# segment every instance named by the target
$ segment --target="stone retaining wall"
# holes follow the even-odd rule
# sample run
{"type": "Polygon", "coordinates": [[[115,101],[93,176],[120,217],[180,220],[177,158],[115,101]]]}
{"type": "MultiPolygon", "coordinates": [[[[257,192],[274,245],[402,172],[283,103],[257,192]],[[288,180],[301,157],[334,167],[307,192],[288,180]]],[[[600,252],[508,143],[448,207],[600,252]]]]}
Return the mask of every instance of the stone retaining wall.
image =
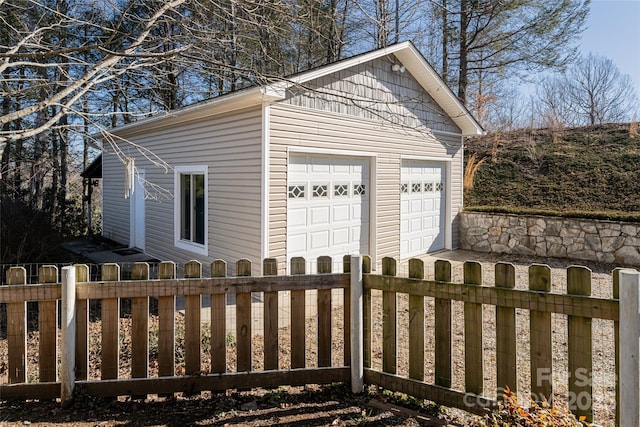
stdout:
{"type": "Polygon", "coordinates": [[[587,260],[631,266],[640,266],[640,223],[634,223],[538,216],[517,215],[477,212],[462,212],[460,220],[460,245],[461,249],[483,252],[490,252],[587,260]]]}

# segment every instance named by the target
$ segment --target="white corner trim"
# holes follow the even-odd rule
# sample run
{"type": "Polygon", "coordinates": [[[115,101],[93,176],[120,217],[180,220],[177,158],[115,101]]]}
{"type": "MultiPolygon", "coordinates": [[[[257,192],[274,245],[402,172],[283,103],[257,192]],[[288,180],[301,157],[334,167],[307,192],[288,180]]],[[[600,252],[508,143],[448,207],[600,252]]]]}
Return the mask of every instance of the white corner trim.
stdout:
{"type": "Polygon", "coordinates": [[[445,189],[446,206],[445,209],[445,249],[449,250],[453,250],[453,218],[452,214],[453,202],[452,197],[453,193],[452,176],[452,163],[448,161],[445,165],[446,186],[445,189]]]}
{"type": "Polygon", "coordinates": [[[369,185],[370,189],[369,198],[369,255],[371,258],[371,263],[373,270],[377,264],[378,245],[377,236],[378,214],[378,199],[377,195],[378,169],[378,159],[376,154],[369,157],[369,185]]]}
{"type": "Polygon", "coordinates": [[[129,246],[138,248],[145,251],[146,226],[145,209],[146,209],[144,196],[145,188],[145,169],[135,169],[133,176],[133,183],[132,194],[130,194],[128,198],[129,202],[129,246]],[[137,211],[137,203],[139,202],[140,192],[142,192],[142,232],[143,242],[136,242],[136,235],[139,231],[137,228],[139,224],[138,224],[137,220],[141,213],[137,211]]]}
{"type": "Polygon", "coordinates": [[[262,198],[261,207],[261,229],[262,233],[261,242],[261,249],[262,259],[269,258],[269,194],[270,176],[269,172],[270,168],[270,104],[264,104],[262,111],[262,159],[261,194],[262,198]]]}
{"type": "Polygon", "coordinates": [[[210,201],[210,195],[208,189],[208,182],[209,178],[208,171],[208,166],[204,165],[187,165],[183,166],[174,166],[174,246],[187,251],[201,255],[208,256],[208,245],[209,241],[208,226],[209,220],[208,209],[210,201]],[[199,173],[204,174],[205,196],[206,196],[204,218],[204,230],[205,240],[204,244],[200,244],[180,239],[180,184],[179,175],[183,173],[199,173]]]}

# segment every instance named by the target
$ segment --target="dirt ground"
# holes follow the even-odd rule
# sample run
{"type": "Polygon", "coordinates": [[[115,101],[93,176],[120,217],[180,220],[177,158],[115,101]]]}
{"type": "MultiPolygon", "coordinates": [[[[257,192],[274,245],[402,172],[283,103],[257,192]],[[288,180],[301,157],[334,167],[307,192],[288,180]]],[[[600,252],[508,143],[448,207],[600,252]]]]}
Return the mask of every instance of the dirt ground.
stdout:
{"type": "Polygon", "coordinates": [[[469,425],[468,421],[460,421],[454,410],[448,411],[400,395],[381,392],[373,388],[360,395],[353,395],[343,384],[330,386],[284,387],[275,390],[254,390],[250,392],[219,394],[202,393],[198,396],[166,398],[151,397],[145,400],[133,401],[129,399],[101,399],[84,396],[78,396],[70,408],[62,408],[58,402],[3,402],[0,406],[0,426],[43,426],[60,425],[69,427],[120,426],[248,426],[418,426],[423,425],[440,426],[449,425],[456,426],[469,425]]]}

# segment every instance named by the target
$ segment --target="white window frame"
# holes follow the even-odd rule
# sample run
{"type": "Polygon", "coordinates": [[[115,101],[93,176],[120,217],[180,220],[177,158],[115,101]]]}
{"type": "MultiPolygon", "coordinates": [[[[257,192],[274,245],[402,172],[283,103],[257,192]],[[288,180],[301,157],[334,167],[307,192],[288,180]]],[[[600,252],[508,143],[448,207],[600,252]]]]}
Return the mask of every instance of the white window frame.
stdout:
{"type": "Polygon", "coordinates": [[[208,181],[208,166],[204,165],[195,165],[191,166],[178,166],[174,167],[174,245],[178,248],[202,255],[208,256],[208,206],[209,202],[208,181]],[[189,240],[185,240],[181,238],[181,192],[180,177],[184,174],[199,174],[204,175],[204,189],[205,193],[204,214],[204,244],[195,243],[189,240]]]}

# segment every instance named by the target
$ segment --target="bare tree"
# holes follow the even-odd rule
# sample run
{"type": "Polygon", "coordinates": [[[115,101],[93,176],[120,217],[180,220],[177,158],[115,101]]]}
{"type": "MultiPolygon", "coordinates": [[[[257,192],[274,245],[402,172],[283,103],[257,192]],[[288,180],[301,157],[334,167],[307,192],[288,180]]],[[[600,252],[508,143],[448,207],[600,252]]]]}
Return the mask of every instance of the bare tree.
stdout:
{"type": "MultiPolygon", "coordinates": [[[[153,64],[175,55],[177,51],[167,51],[155,44],[147,43],[155,26],[169,17],[173,10],[183,4],[186,0],[173,0],[161,3],[157,9],[132,12],[131,8],[125,8],[115,25],[111,27],[104,25],[100,37],[85,40],[79,39],[67,47],[59,46],[56,39],[47,40],[47,36],[57,28],[71,29],[95,25],[75,17],[71,10],[68,14],[56,8],[55,4],[50,6],[32,0],[22,1],[3,1],[0,22],[10,30],[8,36],[10,44],[3,46],[0,52],[0,73],[11,72],[22,69],[45,71],[55,70],[61,76],[67,77],[66,68],[83,65],[82,53],[92,49],[101,53],[100,58],[82,73],[77,75],[60,85],[60,90],[43,93],[34,101],[0,117],[0,126],[35,116],[37,120],[33,127],[15,127],[9,131],[0,130],[0,142],[28,138],[42,133],[55,127],[60,118],[72,111],[86,93],[130,71],[153,64]],[[40,20],[18,20],[8,17],[8,12],[25,8],[50,17],[50,24],[42,26],[40,20]],[[53,106],[57,106],[55,114],[47,116],[47,111],[53,106]],[[134,26],[133,31],[124,27],[128,23],[134,26]]],[[[21,97],[21,92],[30,92],[49,83],[44,80],[42,73],[32,73],[21,80],[21,86],[10,96],[21,97]]]]}
{"type": "Polygon", "coordinates": [[[486,129],[493,131],[509,131],[526,126],[525,119],[526,115],[526,111],[529,107],[527,98],[522,95],[517,87],[509,86],[511,87],[502,87],[497,91],[495,99],[488,103],[484,120],[482,122],[486,129]]]}
{"type": "Polygon", "coordinates": [[[590,125],[612,122],[624,122],[632,120],[638,113],[639,103],[630,77],[621,73],[611,59],[591,54],[583,57],[564,74],[546,78],[539,85],[537,93],[537,110],[543,126],[590,125]]]}
{"type": "Polygon", "coordinates": [[[566,79],[567,88],[566,95],[569,109],[577,116],[581,118],[581,122],[588,124],[600,124],[608,122],[614,122],[629,121],[638,111],[638,99],[634,91],[630,76],[622,74],[611,59],[591,53],[579,60],[576,65],[570,69],[566,79]]]}
{"type": "Polygon", "coordinates": [[[535,108],[539,121],[538,125],[543,127],[556,128],[564,127],[574,122],[567,100],[566,85],[568,80],[563,76],[552,76],[545,78],[538,84],[536,94],[536,104],[535,108]]]}

